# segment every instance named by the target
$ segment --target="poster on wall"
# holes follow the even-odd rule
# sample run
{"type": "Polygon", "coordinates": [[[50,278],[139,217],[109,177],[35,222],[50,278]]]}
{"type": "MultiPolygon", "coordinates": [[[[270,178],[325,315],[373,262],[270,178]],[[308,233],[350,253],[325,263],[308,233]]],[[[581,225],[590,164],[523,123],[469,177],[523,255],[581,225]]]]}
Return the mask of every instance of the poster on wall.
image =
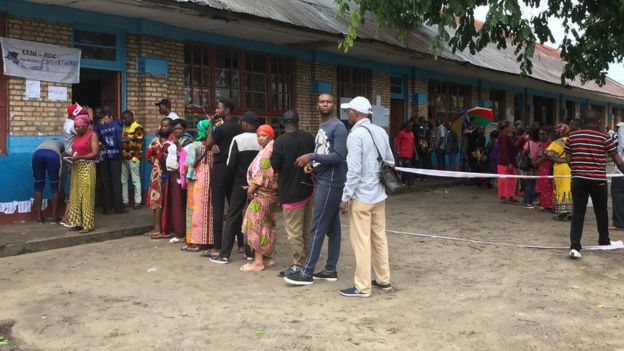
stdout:
{"type": "Polygon", "coordinates": [[[79,83],[81,49],[78,49],[58,46],[1,37],[0,40],[4,62],[3,70],[5,75],[14,76],[34,80],[73,84],[79,83]]]}

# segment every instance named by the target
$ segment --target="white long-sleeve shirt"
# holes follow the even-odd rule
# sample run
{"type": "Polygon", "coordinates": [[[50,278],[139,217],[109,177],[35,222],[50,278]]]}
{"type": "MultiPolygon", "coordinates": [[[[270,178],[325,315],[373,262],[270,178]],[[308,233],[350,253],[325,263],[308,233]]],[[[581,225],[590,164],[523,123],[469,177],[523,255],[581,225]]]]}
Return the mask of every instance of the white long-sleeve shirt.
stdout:
{"type": "Polygon", "coordinates": [[[375,143],[382,157],[387,163],[394,165],[395,161],[391,149],[387,133],[380,127],[372,124],[369,120],[365,118],[357,122],[351,130],[347,138],[347,172],[345,185],[343,192],[342,201],[348,201],[355,199],[367,204],[374,204],[387,199],[384,186],[380,183],[380,163],[378,159],[378,154],[375,143]],[[372,133],[370,135],[366,129],[366,128],[372,133]],[[374,144],[371,135],[372,134],[375,144],[374,144]]]}

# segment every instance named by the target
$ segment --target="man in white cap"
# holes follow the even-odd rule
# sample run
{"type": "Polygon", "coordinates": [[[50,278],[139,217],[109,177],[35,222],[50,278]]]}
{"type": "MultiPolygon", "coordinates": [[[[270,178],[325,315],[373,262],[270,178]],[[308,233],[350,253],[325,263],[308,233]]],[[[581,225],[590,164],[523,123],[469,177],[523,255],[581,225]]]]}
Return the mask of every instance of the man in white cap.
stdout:
{"type": "Polygon", "coordinates": [[[394,159],[387,135],[384,129],[371,123],[368,116],[373,112],[369,100],[363,97],[356,97],[348,103],[341,105],[341,109],[348,111],[348,120],[352,128],[347,140],[347,177],[340,207],[343,214],[349,212],[350,230],[350,237],[356,260],[354,286],[340,291],[341,295],[349,297],[369,297],[373,286],[385,290],[391,290],[387,239],[385,231],[385,201],[387,197],[384,186],[380,183],[380,159],[394,166],[394,159]],[[371,264],[375,279],[371,281],[371,264]]]}

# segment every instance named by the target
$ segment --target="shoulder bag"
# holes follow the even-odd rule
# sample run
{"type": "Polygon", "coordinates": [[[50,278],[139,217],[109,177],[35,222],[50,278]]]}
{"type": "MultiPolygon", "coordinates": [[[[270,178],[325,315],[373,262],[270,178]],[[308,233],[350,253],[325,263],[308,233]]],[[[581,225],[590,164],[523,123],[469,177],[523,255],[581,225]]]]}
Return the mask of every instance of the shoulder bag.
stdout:
{"type": "Polygon", "coordinates": [[[396,171],[393,166],[386,162],[383,158],[376,144],[373,136],[370,130],[366,127],[362,126],[370,135],[378,155],[377,159],[380,163],[380,182],[384,187],[387,194],[392,194],[400,190],[405,188],[405,184],[402,183],[396,171]]]}

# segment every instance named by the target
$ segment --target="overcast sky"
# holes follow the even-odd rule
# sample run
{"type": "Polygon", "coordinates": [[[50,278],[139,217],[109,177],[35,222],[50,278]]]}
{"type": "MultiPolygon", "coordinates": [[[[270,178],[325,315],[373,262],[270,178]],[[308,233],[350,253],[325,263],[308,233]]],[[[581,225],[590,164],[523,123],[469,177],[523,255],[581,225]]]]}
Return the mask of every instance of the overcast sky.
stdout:
{"type": "MultiPolygon", "coordinates": [[[[564,36],[562,21],[558,19],[551,19],[549,22],[549,26],[556,41],[556,43],[546,43],[550,46],[558,47],[560,44],[564,36]]],[[[624,63],[621,62],[617,63],[611,63],[608,76],[616,80],[622,84],[624,84],[624,63]]],[[[484,21],[487,14],[488,8],[486,7],[480,7],[475,10],[475,18],[484,21]]],[[[521,3],[525,17],[530,18],[534,14],[538,13],[537,9],[528,8],[521,3]]],[[[544,7],[546,3],[542,3],[544,7]]]]}

